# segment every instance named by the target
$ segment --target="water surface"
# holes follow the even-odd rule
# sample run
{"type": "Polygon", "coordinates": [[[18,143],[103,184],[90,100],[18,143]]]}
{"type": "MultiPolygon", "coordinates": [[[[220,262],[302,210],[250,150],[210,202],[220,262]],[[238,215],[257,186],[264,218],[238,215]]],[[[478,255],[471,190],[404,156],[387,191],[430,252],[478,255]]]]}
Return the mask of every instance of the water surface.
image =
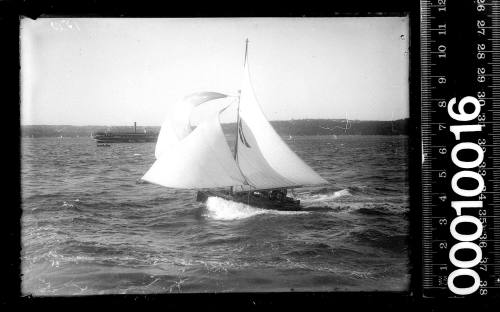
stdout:
{"type": "Polygon", "coordinates": [[[297,189],[293,192],[302,202],[305,211],[283,212],[259,209],[217,198],[210,198],[206,205],[195,202],[195,191],[169,189],[154,185],[136,183],[154,161],[154,143],[128,144],[113,144],[109,147],[99,147],[89,138],[22,138],[22,289],[25,294],[42,295],[71,295],[133,293],[279,291],[377,291],[406,290],[409,282],[407,245],[409,200],[407,169],[407,136],[329,136],[303,137],[286,140],[292,149],[331,184],[325,186],[297,189]]]}

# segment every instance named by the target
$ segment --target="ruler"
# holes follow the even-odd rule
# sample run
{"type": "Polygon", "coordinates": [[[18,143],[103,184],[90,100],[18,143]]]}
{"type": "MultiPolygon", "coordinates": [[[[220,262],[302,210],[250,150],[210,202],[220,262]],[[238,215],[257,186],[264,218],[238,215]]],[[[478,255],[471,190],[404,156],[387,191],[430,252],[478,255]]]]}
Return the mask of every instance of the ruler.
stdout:
{"type": "Polygon", "coordinates": [[[422,296],[431,298],[470,297],[499,297],[500,291],[500,2],[491,0],[460,1],[444,0],[420,0],[420,86],[422,161],[421,174],[422,278],[422,296]]]}

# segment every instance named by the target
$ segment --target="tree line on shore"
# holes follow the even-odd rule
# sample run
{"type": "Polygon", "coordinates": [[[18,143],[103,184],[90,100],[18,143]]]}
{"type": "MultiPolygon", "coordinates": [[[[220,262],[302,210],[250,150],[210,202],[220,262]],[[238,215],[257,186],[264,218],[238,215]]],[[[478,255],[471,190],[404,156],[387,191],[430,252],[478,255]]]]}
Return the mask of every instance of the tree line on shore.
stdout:
{"type": "MultiPolygon", "coordinates": [[[[366,121],[338,119],[308,119],[277,121],[271,121],[270,123],[278,133],[283,136],[320,135],[404,135],[408,134],[408,130],[409,118],[390,121],[366,121]]],[[[134,132],[134,126],[83,126],[61,125],[23,125],[21,128],[21,137],[90,137],[92,133],[109,131],[110,132],[134,132]]],[[[160,126],[152,127],[143,127],[137,126],[137,133],[159,133],[160,126]]],[[[235,123],[221,124],[225,133],[235,133],[235,123]]]]}

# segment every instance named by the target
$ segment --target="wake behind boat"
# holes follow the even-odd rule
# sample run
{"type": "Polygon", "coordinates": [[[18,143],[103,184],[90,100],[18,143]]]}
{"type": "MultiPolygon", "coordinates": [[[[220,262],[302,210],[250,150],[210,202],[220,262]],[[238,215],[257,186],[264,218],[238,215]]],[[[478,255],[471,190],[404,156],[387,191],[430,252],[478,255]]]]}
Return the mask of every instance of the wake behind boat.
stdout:
{"type": "Polygon", "coordinates": [[[185,97],[176,107],[173,114],[163,123],[158,138],[155,151],[156,161],[141,179],[170,188],[193,189],[198,190],[197,200],[203,202],[212,196],[221,197],[228,200],[244,203],[258,208],[284,210],[300,210],[300,202],[288,196],[287,189],[310,185],[327,184],[328,182],[320,176],[292,151],[276,132],[265,117],[254,95],[250,80],[248,61],[248,39],[245,50],[243,79],[241,89],[236,96],[213,92],[205,92],[195,93],[185,97]],[[232,154],[221,127],[220,115],[232,102],[237,102],[237,114],[234,153],[232,154]],[[210,111],[196,127],[192,126],[190,120],[192,111],[203,103],[222,99],[234,100],[210,111]]]}
{"type": "Polygon", "coordinates": [[[215,190],[202,191],[198,191],[196,200],[200,202],[206,202],[209,197],[219,197],[228,200],[242,203],[259,208],[279,210],[290,211],[294,211],[301,210],[300,204],[300,200],[296,200],[290,197],[286,196],[287,190],[283,189],[281,190],[261,190],[241,192],[232,192],[229,190],[213,191],[215,190]]]}

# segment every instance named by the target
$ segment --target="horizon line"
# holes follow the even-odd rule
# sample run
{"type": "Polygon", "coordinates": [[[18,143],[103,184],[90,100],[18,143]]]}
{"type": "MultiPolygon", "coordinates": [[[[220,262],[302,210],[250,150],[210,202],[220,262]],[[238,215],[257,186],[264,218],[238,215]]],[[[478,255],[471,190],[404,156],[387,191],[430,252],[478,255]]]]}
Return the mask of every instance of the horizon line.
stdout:
{"type": "MultiPolygon", "coordinates": [[[[120,124],[122,125],[115,125],[93,124],[76,125],[74,124],[22,124],[19,126],[74,126],[79,127],[77,126],[84,127],[92,126],[115,127],[133,127],[133,124],[126,125],[120,124]]],[[[345,118],[303,118],[303,119],[273,120],[269,120],[269,122],[285,122],[307,120],[340,120],[342,121],[347,119],[345,118]]],[[[410,119],[410,117],[405,117],[397,119],[389,120],[380,120],[366,119],[368,120],[360,119],[348,119],[346,120],[353,121],[376,122],[391,122],[401,120],[410,119]]],[[[137,124],[136,127],[161,127],[161,125],[145,125],[147,126],[137,124]]],[[[237,122],[221,122],[221,124],[233,124],[237,122]]]]}

